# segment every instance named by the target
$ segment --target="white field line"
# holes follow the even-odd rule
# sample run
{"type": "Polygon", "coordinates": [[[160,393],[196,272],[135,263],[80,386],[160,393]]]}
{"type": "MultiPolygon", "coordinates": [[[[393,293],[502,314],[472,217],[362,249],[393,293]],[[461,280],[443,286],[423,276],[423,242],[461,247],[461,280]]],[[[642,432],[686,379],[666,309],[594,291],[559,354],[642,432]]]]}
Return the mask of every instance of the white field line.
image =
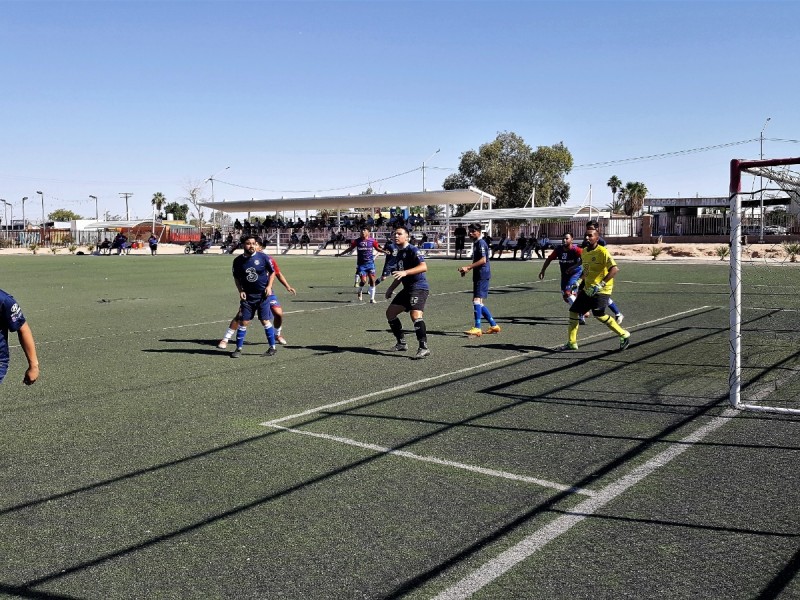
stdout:
{"type": "Polygon", "coordinates": [[[336,442],[371,450],[379,453],[398,456],[411,459],[465,470],[485,475],[533,484],[543,487],[590,496],[596,495],[594,491],[569,486],[541,479],[483,467],[417,454],[410,452],[357,441],[349,438],[289,428],[277,425],[269,425],[271,427],[288,432],[336,442]]]}
{"type": "Polygon", "coordinates": [[[659,454],[601,490],[593,497],[585,500],[551,522],[502,553],[436,596],[434,600],[459,600],[468,598],[472,595],[497,579],[516,565],[529,557],[585,519],[592,515],[633,486],[660,468],[666,465],[701,440],[730,421],[737,411],[728,408],[721,416],[715,418],[663,452],[659,454]]]}
{"type": "MultiPolygon", "coordinates": [[[[343,406],[379,396],[426,384],[433,381],[464,374],[474,371],[488,368],[511,361],[527,359],[532,355],[542,351],[525,352],[449,372],[378,390],[359,396],[320,406],[287,416],[281,417],[260,423],[263,426],[273,426],[277,424],[311,415],[323,411],[343,406]]],[[[703,306],[663,317],[632,326],[631,329],[648,325],[712,307],[708,306],[703,306]]],[[[607,336],[609,334],[605,331],[581,339],[586,340],[607,336]]]]}

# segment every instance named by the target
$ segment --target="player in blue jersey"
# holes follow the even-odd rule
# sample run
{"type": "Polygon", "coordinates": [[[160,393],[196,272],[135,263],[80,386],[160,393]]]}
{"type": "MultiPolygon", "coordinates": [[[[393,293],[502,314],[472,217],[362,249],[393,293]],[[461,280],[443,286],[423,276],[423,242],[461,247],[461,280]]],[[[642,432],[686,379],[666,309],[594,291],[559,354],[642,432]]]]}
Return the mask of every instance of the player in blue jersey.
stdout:
{"type": "Polygon", "coordinates": [[[246,234],[241,237],[244,253],[236,257],[233,262],[232,273],[240,298],[240,315],[241,319],[236,334],[236,350],[230,354],[232,358],[240,358],[248,324],[257,314],[264,327],[269,344],[269,349],[265,352],[265,356],[272,356],[276,354],[275,340],[275,331],[271,322],[272,314],[270,309],[269,298],[272,294],[272,287],[276,276],[274,264],[269,256],[259,250],[259,241],[254,235],[246,234]]]}
{"type": "Polygon", "coordinates": [[[368,227],[363,227],[360,232],[360,237],[351,241],[349,247],[340,253],[336,254],[337,257],[343,256],[357,250],[357,261],[356,272],[358,291],[357,297],[359,302],[363,300],[363,287],[369,282],[369,290],[370,303],[374,304],[376,302],[375,297],[376,271],[374,261],[374,255],[375,251],[383,253],[383,250],[375,239],[370,236],[370,231],[368,227]]]}
{"type": "Polygon", "coordinates": [[[36,382],[39,376],[39,365],[33,335],[19,305],[14,298],[0,289],[0,327],[2,331],[0,338],[0,383],[4,379],[7,373],[10,359],[8,341],[8,331],[17,332],[19,341],[29,365],[23,379],[24,385],[30,385],[36,382]]]}
{"type": "Polygon", "coordinates": [[[383,281],[391,277],[391,274],[395,269],[397,258],[398,248],[393,239],[393,233],[387,240],[383,247],[383,251],[386,256],[381,276],[376,281],[376,286],[380,284],[383,281]]]}
{"type": "MultiPolygon", "coordinates": [[[[561,280],[560,287],[564,301],[571,307],[577,295],[578,282],[582,275],[581,255],[583,250],[575,244],[572,234],[568,232],[564,234],[561,244],[556,247],[546,259],[537,277],[542,280],[549,265],[554,260],[558,260],[561,272],[561,280]]],[[[585,315],[580,315],[579,324],[585,324],[585,315]]]]}
{"type": "MultiPolygon", "coordinates": [[[[599,222],[596,220],[589,220],[586,225],[586,236],[585,236],[581,246],[582,250],[587,249],[590,245],[589,236],[590,230],[595,230],[599,233],[599,222]]],[[[622,323],[624,316],[613,299],[609,298],[608,305],[609,310],[611,310],[617,323],[622,323]]],[[[602,247],[606,247],[606,241],[600,236],[598,240],[598,245],[602,247]]]]}
{"type": "Polygon", "coordinates": [[[392,351],[406,352],[408,348],[399,315],[404,312],[410,313],[419,347],[413,359],[423,359],[429,356],[426,327],[423,317],[425,304],[429,294],[429,286],[426,275],[427,267],[424,257],[416,247],[409,244],[410,232],[405,226],[400,226],[395,229],[394,240],[398,248],[396,270],[392,272],[393,281],[385,292],[385,299],[391,299],[395,288],[402,283],[403,288],[387,308],[386,315],[389,326],[397,341],[392,351]]]}
{"type": "MultiPolygon", "coordinates": [[[[284,345],[288,343],[282,334],[283,314],[281,305],[273,289],[273,293],[268,298],[268,300],[273,319],[273,326],[277,343],[284,345]]],[[[241,320],[240,312],[238,312],[231,321],[224,337],[217,343],[217,348],[225,349],[228,343],[235,335],[241,320]]],[[[275,278],[281,282],[282,284],[291,295],[296,295],[296,291],[288,282],[283,274],[274,258],[270,257],[275,273],[275,278]]]]}
{"type": "Polygon", "coordinates": [[[491,275],[489,260],[490,260],[490,250],[486,241],[482,238],[481,231],[482,227],[480,223],[473,223],[468,226],[468,235],[473,242],[472,255],[472,263],[457,269],[463,278],[470,270],[473,274],[473,304],[474,326],[465,332],[469,337],[480,337],[483,333],[490,334],[500,333],[501,329],[497,324],[485,303],[488,294],[491,275]],[[482,317],[488,320],[490,327],[484,332],[480,329],[482,317]]]}

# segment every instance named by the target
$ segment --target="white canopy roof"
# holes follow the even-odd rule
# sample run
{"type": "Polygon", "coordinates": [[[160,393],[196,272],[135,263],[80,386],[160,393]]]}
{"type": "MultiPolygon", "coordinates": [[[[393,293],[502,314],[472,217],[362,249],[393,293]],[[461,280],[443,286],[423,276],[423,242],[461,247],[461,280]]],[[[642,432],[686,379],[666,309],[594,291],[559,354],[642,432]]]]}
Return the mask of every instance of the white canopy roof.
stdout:
{"type": "Polygon", "coordinates": [[[557,207],[550,206],[546,207],[520,208],[472,210],[460,218],[461,221],[476,221],[480,222],[492,220],[524,220],[547,219],[561,219],[568,220],[577,217],[581,212],[584,207],[570,206],[559,206],[557,207]]]}
{"type": "Polygon", "coordinates": [[[387,194],[353,195],[342,196],[268,199],[239,201],[213,202],[202,203],[202,206],[224,213],[245,213],[331,209],[348,210],[357,207],[406,206],[455,204],[481,204],[485,202],[489,207],[497,198],[476,188],[472,187],[468,189],[400,193],[387,194]]]}

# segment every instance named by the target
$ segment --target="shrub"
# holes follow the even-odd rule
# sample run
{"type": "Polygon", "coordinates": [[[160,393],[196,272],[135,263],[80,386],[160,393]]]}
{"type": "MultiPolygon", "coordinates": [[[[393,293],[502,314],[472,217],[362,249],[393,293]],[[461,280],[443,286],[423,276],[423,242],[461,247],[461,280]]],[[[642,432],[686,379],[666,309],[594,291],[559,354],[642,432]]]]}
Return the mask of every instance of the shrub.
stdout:
{"type": "Polygon", "coordinates": [[[0,248],[8,248],[13,247],[13,241],[12,239],[2,238],[4,239],[0,239],[0,248]]]}
{"type": "Polygon", "coordinates": [[[59,249],[57,246],[52,246],[50,249],[52,253],[54,255],[58,253],[59,249]]]}
{"type": "Polygon", "coordinates": [[[661,248],[657,246],[652,246],[654,247],[651,247],[649,252],[650,254],[653,258],[653,260],[656,260],[658,256],[662,253],[662,248],[661,248]]]}
{"type": "Polygon", "coordinates": [[[38,254],[39,246],[37,243],[31,243],[29,246],[29,248],[34,255],[38,254]]]}
{"type": "Polygon", "coordinates": [[[73,243],[68,246],[68,250],[70,253],[71,254],[75,254],[76,251],[78,247],[77,245],[73,243]]]}
{"type": "Polygon", "coordinates": [[[729,246],[725,245],[726,246],[720,246],[715,249],[716,254],[720,259],[721,260],[725,260],[726,256],[727,258],[730,253],[730,249],[729,246]]]}
{"type": "Polygon", "coordinates": [[[93,243],[92,245],[91,243],[86,245],[87,249],[87,250],[90,254],[93,253],[95,247],[93,243]]]}
{"type": "Polygon", "coordinates": [[[800,253],[800,243],[796,242],[784,242],[783,245],[785,252],[790,256],[790,262],[797,262],[797,257],[800,253]]]}

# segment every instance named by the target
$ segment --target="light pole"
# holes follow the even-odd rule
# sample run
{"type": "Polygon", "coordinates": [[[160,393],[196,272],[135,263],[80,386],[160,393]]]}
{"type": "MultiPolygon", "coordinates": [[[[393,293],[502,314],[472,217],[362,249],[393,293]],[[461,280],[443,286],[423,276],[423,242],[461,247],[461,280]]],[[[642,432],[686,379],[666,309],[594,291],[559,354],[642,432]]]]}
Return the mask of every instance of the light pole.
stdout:
{"type": "Polygon", "coordinates": [[[42,214],[42,232],[41,241],[43,244],[46,233],[44,201],[44,196],[42,191],[35,192],[41,196],[42,214]]]}
{"type": "Polygon", "coordinates": [[[0,202],[3,202],[4,206],[4,219],[6,227],[7,235],[8,233],[8,227],[7,212],[7,208],[10,204],[4,199],[0,199],[0,202]]]}
{"type": "Polygon", "coordinates": [[[211,182],[211,201],[213,204],[215,200],[214,195],[214,178],[225,171],[231,168],[228,166],[206,179],[203,184],[211,182]]]}
{"type": "MultiPolygon", "coordinates": [[[[764,238],[764,213],[763,190],[763,175],[760,178],[760,233],[759,242],[763,244],[764,238]]],[[[763,160],[763,144],[764,132],[771,118],[772,117],[768,117],[765,122],[760,134],[760,159],[763,160]]]]}
{"type": "Polygon", "coordinates": [[[425,161],[423,161],[422,166],[422,191],[424,192],[426,191],[425,184],[425,176],[426,162],[430,161],[431,158],[440,152],[440,149],[438,149],[425,161]]]}
{"type": "Polygon", "coordinates": [[[24,230],[26,229],[25,214],[25,203],[28,199],[28,197],[23,197],[22,200],[22,229],[24,230]]]}
{"type": "Polygon", "coordinates": [[[95,201],[96,209],[96,221],[99,221],[98,201],[98,199],[97,197],[93,195],[89,195],[89,198],[94,200],[95,201]]]}

